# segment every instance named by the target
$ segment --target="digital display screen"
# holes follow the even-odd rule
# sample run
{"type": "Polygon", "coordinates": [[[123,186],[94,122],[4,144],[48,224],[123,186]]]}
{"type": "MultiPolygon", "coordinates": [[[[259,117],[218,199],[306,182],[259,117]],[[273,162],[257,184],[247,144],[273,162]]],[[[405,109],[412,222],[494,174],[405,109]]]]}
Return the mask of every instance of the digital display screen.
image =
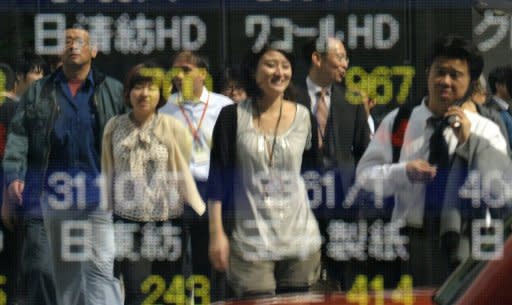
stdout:
{"type": "MultiPolygon", "coordinates": [[[[25,49],[45,58],[44,75],[51,75],[50,63],[59,59],[65,49],[78,43],[66,35],[66,30],[78,26],[88,31],[90,45],[98,51],[92,64],[107,75],[123,83],[135,65],[150,61],[157,65],[145,69],[142,74],[161,86],[160,94],[164,101],[193,94],[194,77],[181,67],[173,66],[173,57],[181,51],[192,51],[208,61],[201,71],[206,91],[221,94],[226,68],[240,68],[248,53],[258,53],[271,41],[272,47],[292,54],[294,61],[290,79],[295,84],[304,83],[310,68],[304,60],[303,46],[313,39],[326,43],[332,36],[343,41],[348,65],[340,83],[345,103],[364,110],[362,93],[376,104],[371,111],[376,133],[394,108],[419,105],[429,89],[429,68],[425,61],[431,45],[440,34],[456,33],[476,44],[484,59],[483,76],[486,80],[494,68],[510,64],[512,18],[507,4],[481,1],[342,0],[42,0],[37,1],[15,0],[0,3],[0,97],[11,97],[21,76],[14,73],[25,49]],[[178,87],[174,80],[181,74],[182,80],[178,87]]],[[[248,247],[230,248],[229,273],[215,271],[209,261],[208,236],[213,236],[207,215],[199,216],[189,207],[183,208],[184,181],[201,173],[201,155],[209,162],[210,149],[216,138],[212,132],[215,121],[200,112],[197,119],[182,105],[169,112],[181,117],[187,136],[165,135],[177,144],[188,141],[191,164],[191,177],[176,176],[142,182],[131,176],[90,179],[90,173],[64,167],[51,163],[68,154],[65,162],[85,158],[78,153],[91,154],[94,163],[104,175],[104,153],[99,149],[105,125],[85,125],[97,134],[91,139],[80,121],[61,119],[73,112],[60,104],[41,104],[49,97],[28,88],[38,95],[25,94],[21,99],[22,106],[0,111],[0,148],[5,166],[0,250],[0,304],[41,304],[75,289],[73,277],[82,276],[65,272],[66,267],[79,265],[84,274],[90,271],[85,263],[115,257],[110,280],[137,291],[119,290],[126,304],[206,304],[236,298],[236,276],[242,276],[238,284],[261,282],[263,288],[268,280],[259,273],[237,275],[236,268],[267,255],[266,263],[297,259],[286,249],[258,249],[248,254],[248,247]],[[107,197],[155,216],[152,220],[141,220],[118,213],[111,222],[91,222],[90,196],[97,196],[103,211],[111,210],[107,197]],[[14,194],[9,182],[24,181],[23,202],[43,201],[48,204],[32,214],[21,204],[10,202],[14,194]],[[165,202],[171,202],[167,212],[156,212],[144,202],[159,202],[162,185],[168,186],[165,202]],[[50,247],[46,250],[26,248],[35,241],[50,247]],[[44,279],[56,272],[65,274],[64,279],[44,279]],[[55,287],[36,286],[35,282],[41,278],[55,287]],[[58,220],[57,224],[46,221],[47,216],[58,220]],[[201,126],[209,131],[202,139],[201,126]],[[14,178],[14,172],[28,175],[14,178]],[[39,187],[41,193],[28,193],[39,187]],[[9,217],[9,206],[16,212],[9,217]],[[35,168],[33,177],[26,173],[35,168]],[[58,296],[43,295],[50,291],[58,296]]],[[[411,258],[409,251],[414,236],[424,236],[425,230],[410,231],[408,217],[395,222],[396,196],[387,187],[393,184],[397,192],[410,193],[405,198],[421,198],[414,194],[418,189],[405,190],[396,182],[360,179],[340,182],[351,169],[339,167],[295,173],[279,172],[273,176],[254,174],[256,193],[272,198],[295,198],[304,191],[308,198],[308,209],[320,226],[321,267],[312,290],[320,294],[339,293],[347,304],[436,304],[430,297],[449,278],[452,292],[461,288],[460,297],[472,281],[458,287],[452,280],[470,271],[455,268],[457,264],[486,266],[488,262],[508,260],[505,245],[511,228],[506,216],[511,204],[510,169],[500,168],[485,174],[464,167],[464,181],[446,190],[446,202],[435,207],[440,212],[446,206],[461,211],[460,223],[451,223],[470,238],[456,241],[470,255],[447,267],[451,272],[441,280],[430,284],[415,278],[412,268],[435,257],[411,258]],[[425,287],[428,291],[426,299],[420,295],[425,287]],[[371,183],[374,193],[366,190],[371,183]]],[[[146,160],[157,157],[121,141],[112,133],[110,158],[114,167],[124,165],[140,172],[143,177],[157,171],[158,166],[146,160]],[[125,161],[123,153],[140,159],[125,161]]],[[[294,223],[294,219],[280,219],[280,224],[252,218],[244,221],[235,220],[235,233],[227,234],[230,242],[234,239],[244,246],[248,238],[237,231],[275,230],[281,232],[294,223]]],[[[68,89],[59,89],[55,100],[80,97],[81,84],[77,96],[70,81],[68,89]]],[[[257,151],[274,151],[272,141],[273,124],[257,151]]],[[[90,103],[92,122],[101,122],[104,111],[90,103]]],[[[208,199],[206,177],[201,177],[197,186],[205,203],[208,199]]],[[[313,236],[299,237],[305,254],[313,236]]],[[[157,137],[144,143],[158,147],[168,142],[157,137]]],[[[131,99],[138,87],[134,84],[126,96],[119,95],[118,100],[131,99]]],[[[409,202],[408,210],[423,209],[423,203],[409,202]]],[[[87,99],[103,99],[92,88],[87,99]]],[[[88,299],[95,290],[91,288],[79,297],[88,299]]],[[[267,242],[271,245],[280,244],[277,237],[267,242]]],[[[256,199],[235,193],[234,198],[256,199]]],[[[278,279],[280,270],[277,266],[272,274],[278,279]]],[[[494,95],[487,83],[487,97],[494,95]]],[[[275,202],[274,212],[284,208],[275,202]]],[[[259,115],[251,124],[261,124],[259,115]]],[[[244,172],[234,176],[244,181],[244,172]]],[[[306,255],[302,255],[301,262],[307,264],[306,255]]],[[[433,244],[446,241],[437,237],[433,244]]],[[[503,135],[503,142],[507,142],[510,135],[503,135]]],[[[236,162],[247,162],[242,156],[236,162]]]]}

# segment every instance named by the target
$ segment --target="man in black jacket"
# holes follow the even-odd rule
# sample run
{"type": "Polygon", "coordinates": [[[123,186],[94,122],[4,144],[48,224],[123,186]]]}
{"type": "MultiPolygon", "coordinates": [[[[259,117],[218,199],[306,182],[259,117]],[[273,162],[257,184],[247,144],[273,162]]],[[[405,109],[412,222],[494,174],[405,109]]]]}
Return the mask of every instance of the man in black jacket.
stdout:
{"type": "MultiPolygon", "coordinates": [[[[309,66],[309,72],[305,80],[297,90],[297,102],[309,108],[317,119],[316,125],[319,135],[320,148],[323,161],[323,170],[336,169],[340,172],[343,192],[345,193],[351,185],[356,164],[364,152],[370,140],[370,132],[365,111],[363,105],[355,105],[348,103],[345,99],[345,89],[340,85],[348,68],[349,60],[342,40],[330,37],[323,43],[318,43],[319,39],[310,41],[303,49],[305,59],[309,66]],[[323,124],[318,119],[323,120],[321,112],[326,110],[325,126],[320,126],[323,124]],[[325,101],[325,107],[321,106],[325,101]]],[[[337,198],[335,202],[340,202],[341,198],[337,198]]]]}
{"type": "Polygon", "coordinates": [[[78,28],[65,30],[65,47],[62,54],[63,66],[50,75],[34,83],[21,98],[10,126],[3,163],[7,193],[7,202],[18,210],[23,219],[25,236],[22,254],[22,279],[23,291],[27,293],[25,304],[56,304],[61,305],[106,304],[121,305],[120,287],[113,276],[114,240],[111,207],[105,207],[97,184],[100,171],[101,140],[105,124],[112,117],[123,112],[122,84],[92,68],[92,61],[97,51],[90,43],[88,32],[78,28]]]}
{"type": "MultiPolygon", "coordinates": [[[[345,89],[340,85],[348,68],[349,60],[343,42],[337,38],[329,37],[324,41],[320,38],[312,40],[303,47],[304,58],[309,67],[309,72],[305,80],[297,89],[297,102],[302,104],[311,110],[316,119],[312,127],[317,130],[319,138],[319,148],[323,166],[319,170],[320,174],[329,175],[334,172],[334,187],[335,191],[334,202],[327,192],[323,196],[323,206],[316,209],[316,214],[319,219],[321,230],[325,237],[325,229],[332,218],[341,211],[346,218],[348,211],[342,210],[341,205],[348,190],[353,183],[356,164],[363,154],[370,140],[370,131],[366,114],[363,104],[355,105],[348,103],[345,98],[345,89]]],[[[340,279],[342,271],[336,269],[331,259],[325,256],[324,260],[330,277],[340,279]]]]}

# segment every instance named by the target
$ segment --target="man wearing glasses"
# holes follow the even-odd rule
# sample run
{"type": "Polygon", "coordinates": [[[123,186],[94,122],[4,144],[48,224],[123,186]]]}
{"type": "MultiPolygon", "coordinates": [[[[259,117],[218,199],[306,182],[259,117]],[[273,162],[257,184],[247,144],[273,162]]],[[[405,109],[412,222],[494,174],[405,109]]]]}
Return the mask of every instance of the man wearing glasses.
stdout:
{"type": "MultiPolygon", "coordinates": [[[[370,131],[365,110],[362,104],[354,105],[347,102],[345,98],[345,88],[341,85],[349,65],[349,59],[343,42],[339,39],[331,37],[324,40],[317,38],[309,41],[303,48],[304,59],[309,67],[309,71],[305,81],[298,89],[297,102],[302,104],[311,110],[316,119],[314,126],[319,136],[319,149],[322,161],[321,173],[332,172],[335,176],[335,201],[331,204],[336,204],[336,209],[341,210],[338,206],[343,200],[353,182],[356,164],[363,154],[370,140],[370,131]]],[[[322,206],[316,210],[320,225],[325,237],[325,229],[334,212],[333,206],[325,200],[328,196],[323,194],[324,201],[322,206]]],[[[338,270],[330,263],[335,263],[329,258],[324,256],[323,261],[327,271],[331,276],[339,279],[343,271],[338,270]]]]}
{"type": "Polygon", "coordinates": [[[113,267],[115,250],[112,217],[110,209],[102,204],[99,186],[101,143],[104,126],[110,118],[124,111],[121,84],[92,67],[92,61],[98,51],[90,44],[88,31],[78,28],[72,28],[65,31],[65,46],[61,55],[63,66],[46,77],[34,83],[21,98],[10,126],[3,163],[8,202],[17,206],[22,214],[25,234],[22,255],[22,265],[23,291],[27,294],[24,304],[73,305],[91,304],[118,305],[122,304],[120,287],[113,275],[113,267]]]}

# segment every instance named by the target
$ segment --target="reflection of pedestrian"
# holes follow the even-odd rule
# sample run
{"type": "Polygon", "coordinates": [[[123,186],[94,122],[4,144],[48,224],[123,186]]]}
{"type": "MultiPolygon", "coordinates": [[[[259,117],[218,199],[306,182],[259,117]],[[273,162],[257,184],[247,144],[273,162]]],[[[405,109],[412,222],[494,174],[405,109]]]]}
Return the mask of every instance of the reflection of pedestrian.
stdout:
{"type": "MultiPolygon", "coordinates": [[[[129,72],[125,82],[125,103],[133,110],[129,113],[114,117],[106,125],[103,139],[102,170],[107,180],[107,199],[117,217],[125,222],[136,225],[141,229],[135,232],[137,249],[142,245],[141,230],[144,225],[152,222],[159,226],[171,226],[169,219],[181,217],[182,207],[178,199],[182,196],[200,215],[204,212],[205,206],[198,192],[188,168],[192,139],[182,124],[166,114],[158,114],[156,110],[165,104],[161,82],[157,83],[149,76],[150,71],[148,65],[137,65],[129,72]],[[115,183],[128,178],[132,183],[133,189],[122,188],[121,192],[115,183]],[[172,195],[179,192],[181,196],[172,195]],[[148,69],[146,75],[144,69],[148,69]]],[[[120,265],[126,290],[125,304],[141,304],[147,296],[140,291],[141,283],[152,274],[152,261],[142,256],[134,261],[125,259],[120,265]]],[[[174,274],[180,271],[180,261],[171,263],[172,259],[167,252],[164,265],[154,273],[163,272],[174,274]]],[[[171,250],[181,252],[181,248],[177,247],[171,250]]]]}
{"type": "Polygon", "coordinates": [[[490,72],[489,77],[489,85],[492,96],[487,105],[495,109],[499,112],[506,127],[507,132],[506,134],[509,140],[509,144],[512,146],[512,71],[512,65],[507,65],[505,66],[497,67],[490,72]]]}
{"type": "MultiPolygon", "coordinates": [[[[3,159],[7,137],[8,127],[19,103],[19,99],[32,84],[35,81],[43,77],[44,62],[41,57],[26,49],[19,57],[15,65],[15,72],[10,72],[12,75],[5,75],[6,85],[6,91],[2,92],[3,97],[0,97],[0,157],[3,159]]],[[[16,208],[15,204],[6,200],[2,200],[2,227],[4,243],[4,249],[0,254],[0,259],[3,263],[0,272],[7,277],[7,282],[5,285],[5,290],[8,296],[8,304],[16,304],[18,297],[18,290],[20,275],[19,271],[21,264],[19,255],[23,244],[23,226],[21,217],[17,217],[16,208]]],[[[1,176],[0,198],[4,199],[3,195],[3,170],[1,176]]],[[[1,70],[9,74],[10,69],[5,66],[7,68],[1,70]]]]}
{"type": "MultiPolygon", "coordinates": [[[[315,209],[322,232],[328,238],[327,229],[331,220],[341,214],[346,221],[351,213],[340,206],[353,182],[357,163],[363,154],[370,140],[370,132],[364,106],[349,103],[346,99],[346,89],[340,85],[344,78],[349,65],[349,57],[343,41],[334,37],[329,37],[323,40],[319,36],[305,44],[303,50],[304,59],[308,67],[308,74],[302,78],[298,92],[297,101],[311,110],[315,118],[314,125],[320,138],[319,143],[322,162],[320,172],[334,174],[334,202],[327,202],[330,196],[326,193],[322,204],[315,209]]],[[[323,247],[323,260],[325,273],[328,277],[342,283],[348,283],[347,270],[344,263],[335,261],[328,256],[326,247],[323,247]]],[[[324,245],[329,245],[329,238],[324,245]]]]}
{"type": "Polygon", "coordinates": [[[357,167],[357,184],[368,191],[381,192],[385,196],[392,196],[395,200],[392,216],[392,222],[404,221],[409,243],[408,248],[409,260],[404,263],[402,272],[411,274],[415,285],[420,286],[441,284],[452,267],[460,262],[461,256],[469,256],[469,242],[466,238],[471,226],[467,218],[477,214],[478,210],[470,211],[460,201],[458,187],[462,185],[465,172],[490,163],[498,158],[488,158],[487,150],[498,151],[500,155],[506,156],[506,141],[495,123],[477,113],[466,110],[457,104],[467,98],[472,83],[477,81],[483,67],[483,59],[476,47],[459,36],[449,35],[436,40],[432,47],[428,62],[428,95],[404,118],[405,108],[393,111],[385,117],[357,167]],[[399,117],[401,130],[393,130],[394,122],[399,117]],[[394,152],[397,148],[399,154],[397,159],[394,152]]]}
{"type": "Polygon", "coordinates": [[[209,182],[210,236],[209,256],[216,270],[226,271],[230,285],[238,296],[262,295],[288,292],[307,291],[318,279],[320,268],[320,247],[321,241],[318,225],[310,208],[304,182],[300,174],[301,162],[314,168],[314,153],[317,147],[316,134],[312,133],[310,114],[306,108],[291,101],[290,91],[292,74],[292,65],[289,55],[280,50],[266,47],[251,56],[246,63],[244,72],[246,89],[250,98],[236,106],[225,107],[217,121],[214,132],[209,182]],[[222,220],[222,214],[227,215],[231,203],[234,209],[234,225],[228,239],[228,223],[222,220]],[[284,194],[278,190],[288,190],[284,194]]]}
{"type": "MultiPolygon", "coordinates": [[[[230,99],[222,95],[209,91],[205,85],[208,74],[208,66],[206,58],[190,51],[181,51],[173,58],[172,69],[177,72],[173,81],[178,91],[170,96],[166,105],[158,111],[171,115],[187,127],[187,133],[193,138],[192,145],[191,159],[189,164],[191,172],[196,182],[197,187],[203,199],[206,200],[206,183],[209,173],[211,141],[214,126],[222,107],[233,103],[230,99]]],[[[185,206],[184,216],[186,224],[185,228],[190,234],[192,261],[192,271],[194,275],[203,275],[211,278],[211,266],[206,255],[208,244],[208,219],[206,215],[200,217],[185,206]]],[[[217,300],[217,287],[212,285],[212,300],[217,300]]],[[[217,285],[219,281],[211,281],[213,285],[217,285]]]]}
{"type": "Polygon", "coordinates": [[[23,96],[11,123],[3,163],[9,200],[22,207],[26,234],[24,242],[22,273],[26,275],[24,291],[27,295],[27,304],[53,304],[64,305],[87,304],[121,304],[120,288],[113,275],[114,250],[114,237],[111,212],[102,208],[96,180],[100,172],[100,162],[101,138],[105,124],[111,117],[124,111],[122,100],[122,85],[117,81],[90,67],[97,50],[90,44],[88,32],[82,29],[68,29],[65,33],[65,47],[62,54],[63,66],[50,75],[34,83],[23,96]],[[80,241],[81,247],[70,246],[70,230],[81,236],[73,236],[72,241],[80,241]]]}
{"type": "MultiPolygon", "coordinates": [[[[16,64],[13,76],[12,83],[7,86],[6,91],[2,93],[3,97],[0,97],[0,157],[3,158],[7,136],[8,127],[18,105],[18,103],[21,97],[32,84],[34,82],[42,78],[44,69],[44,61],[41,56],[35,54],[29,51],[25,51],[19,58],[16,64]]],[[[14,211],[15,207],[8,204],[10,203],[6,201],[2,206],[2,218],[3,222],[8,228],[12,229],[15,221],[14,216],[14,211]]]]}
{"type": "Polygon", "coordinates": [[[247,99],[247,95],[241,81],[239,73],[236,69],[232,68],[228,68],[224,71],[223,82],[221,92],[224,95],[232,99],[235,103],[239,103],[247,99]]]}

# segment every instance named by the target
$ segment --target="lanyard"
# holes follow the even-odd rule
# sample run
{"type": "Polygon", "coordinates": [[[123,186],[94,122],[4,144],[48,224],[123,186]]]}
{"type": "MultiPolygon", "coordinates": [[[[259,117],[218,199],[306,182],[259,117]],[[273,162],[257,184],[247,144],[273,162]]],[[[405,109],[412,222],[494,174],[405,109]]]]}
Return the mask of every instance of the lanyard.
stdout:
{"type": "Polygon", "coordinates": [[[208,91],[208,94],[206,102],[204,107],[198,124],[197,123],[197,128],[195,128],[193,122],[192,124],[193,119],[193,115],[191,120],[184,109],[183,105],[179,106],[182,113],[186,120],[191,133],[194,139],[194,141],[198,142],[199,140],[199,132],[205,116],[209,101],[210,94],[208,91]]]}
{"type": "MultiPolygon", "coordinates": [[[[269,154],[269,160],[267,165],[270,169],[273,165],[273,160],[275,144],[276,144],[277,133],[281,119],[282,115],[283,102],[281,99],[279,111],[279,115],[274,129],[274,132],[272,144],[270,148],[269,147],[268,143],[265,143],[266,145],[267,150],[269,154]]],[[[258,127],[261,129],[260,119],[261,115],[260,111],[259,106],[256,101],[255,105],[258,117],[258,127]]]]}

